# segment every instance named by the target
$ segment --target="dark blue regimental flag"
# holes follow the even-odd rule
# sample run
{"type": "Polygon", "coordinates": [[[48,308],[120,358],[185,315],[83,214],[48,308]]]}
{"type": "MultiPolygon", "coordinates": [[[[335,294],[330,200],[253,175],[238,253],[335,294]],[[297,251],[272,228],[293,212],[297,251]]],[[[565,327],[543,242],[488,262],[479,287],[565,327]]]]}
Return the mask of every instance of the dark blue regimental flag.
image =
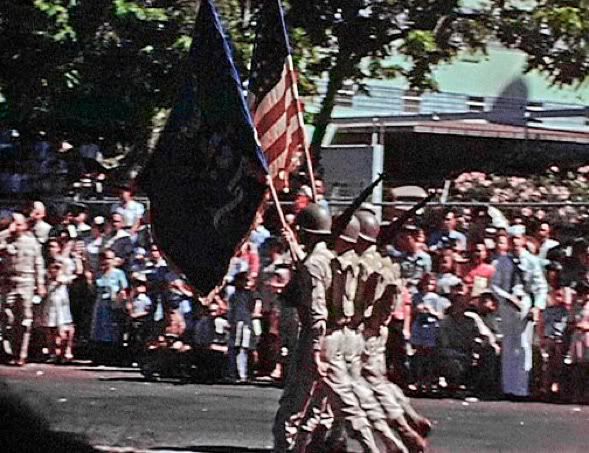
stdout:
{"type": "Polygon", "coordinates": [[[202,293],[207,293],[220,283],[226,272],[230,260],[252,224],[256,212],[263,201],[266,189],[267,164],[258,144],[237,71],[232,60],[229,39],[210,0],[203,0],[198,13],[191,47],[185,66],[185,79],[183,87],[153,154],[139,179],[150,200],[151,218],[155,238],[167,258],[184,273],[193,287],[202,293]]]}
{"type": "Polygon", "coordinates": [[[301,104],[299,98],[295,74],[280,0],[266,0],[261,8],[258,20],[248,88],[248,99],[261,145],[269,166],[269,171],[275,186],[280,189],[288,185],[288,175],[298,160],[297,152],[304,151],[306,140],[301,104]]]}

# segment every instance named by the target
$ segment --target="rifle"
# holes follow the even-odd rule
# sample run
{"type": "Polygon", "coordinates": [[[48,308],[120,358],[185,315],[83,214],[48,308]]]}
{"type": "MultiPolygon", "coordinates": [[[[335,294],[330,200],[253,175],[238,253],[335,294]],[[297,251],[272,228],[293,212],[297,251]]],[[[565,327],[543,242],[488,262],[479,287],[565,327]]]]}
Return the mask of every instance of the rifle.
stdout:
{"type": "Polygon", "coordinates": [[[377,178],[358,195],[353,201],[351,205],[346,208],[342,214],[338,216],[332,228],[332,232],[328,241],[329,244],[334,244],[336,240],[345,229],[352,218],[353,214],[372,193],[375,188],[384,178],[384,173],[380,173],[377,178]]]}
{"type": "Polygon", "coordinates": [[[385,227],[381,228],[377,241],[380,245],[390,242],[394,237],[401,229],[401,228],[410,218],[414,216],[416,212],[426,206],[426,204],[436,196],[435,192],[428,195],[428,196],[414,205],[407,211],[406,211],[389,225],[385,227]]]}

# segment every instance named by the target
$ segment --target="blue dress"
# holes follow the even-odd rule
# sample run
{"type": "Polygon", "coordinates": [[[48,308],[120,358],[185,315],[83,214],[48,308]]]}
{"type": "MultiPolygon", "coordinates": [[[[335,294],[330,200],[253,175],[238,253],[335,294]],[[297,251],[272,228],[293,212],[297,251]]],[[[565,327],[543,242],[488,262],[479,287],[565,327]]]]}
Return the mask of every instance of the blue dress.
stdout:
{"type": "Polygon", "coordinates": [[[92,320],[91,339],[97,342],[114,343],[118,343],[120,338],[120,311],[116,301],[116,295],[122,290],[127,289],[128,285],[127,279],[124,272],[119,269],[114,269],[106,273],[99,275],[96,280],[96,301],[92,320]]]}

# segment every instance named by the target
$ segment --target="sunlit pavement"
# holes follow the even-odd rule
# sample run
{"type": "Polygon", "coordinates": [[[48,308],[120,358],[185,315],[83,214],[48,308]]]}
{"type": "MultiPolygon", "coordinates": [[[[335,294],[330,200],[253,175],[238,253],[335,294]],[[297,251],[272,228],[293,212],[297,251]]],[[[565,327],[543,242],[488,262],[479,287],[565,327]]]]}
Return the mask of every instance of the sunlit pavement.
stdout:
{"type": "MultiPolygon", "coordinates": [[[[0,366],[0,378],[16,393],[49,421],[53,429],[80,434],[103,451],[159,451],[246,452],[271,451],[271,424],[281,390],[264,384],[234,385],[206,385],[175,382],[148,382],[134,368],[95,367],[88,364],[79,363],[68,366],[30,364],[22,368],[0,366]]],[[[483,402],[472,399],[414,399],[414,405],[434,422],[434,430],[430,438],[431,452],[586,452],[589,441],[589,406],[507,402],[503,401],[483,402]]]]}

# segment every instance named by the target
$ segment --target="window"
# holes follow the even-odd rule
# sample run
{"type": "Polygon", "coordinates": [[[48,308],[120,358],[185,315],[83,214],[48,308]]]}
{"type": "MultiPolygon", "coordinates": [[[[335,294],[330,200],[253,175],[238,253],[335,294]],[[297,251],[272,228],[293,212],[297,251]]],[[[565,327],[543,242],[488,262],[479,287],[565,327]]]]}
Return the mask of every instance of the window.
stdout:
{"type": "Polygon", "coordinates": [[[530,112],[537,111],[542,111],[544,110],[543,103],[541,102],[528,102],[526,107],[526,111],[530,112]]]}
{"type": "Polygon", "coordinates": [[[467,102],[467,107],[469,112],[484,112],[485,110],[485,98],[480,96],[469,96],[467,102]]]}
{"type": "Polygon", "coordinates": [[[417,91],[413,90],[405,90],[403,97],[403,113],[420,113],[421,99],[420,95],[417,91]]]}
{"type": "Polygon", "coordinates": [[[335,105],[342,106],[351,107],[353,103],[353,98],[355,94],[356,90],[354,83],[350,81],[346,81],[341,89],[337,92],[335,100],[335,105]]]}

